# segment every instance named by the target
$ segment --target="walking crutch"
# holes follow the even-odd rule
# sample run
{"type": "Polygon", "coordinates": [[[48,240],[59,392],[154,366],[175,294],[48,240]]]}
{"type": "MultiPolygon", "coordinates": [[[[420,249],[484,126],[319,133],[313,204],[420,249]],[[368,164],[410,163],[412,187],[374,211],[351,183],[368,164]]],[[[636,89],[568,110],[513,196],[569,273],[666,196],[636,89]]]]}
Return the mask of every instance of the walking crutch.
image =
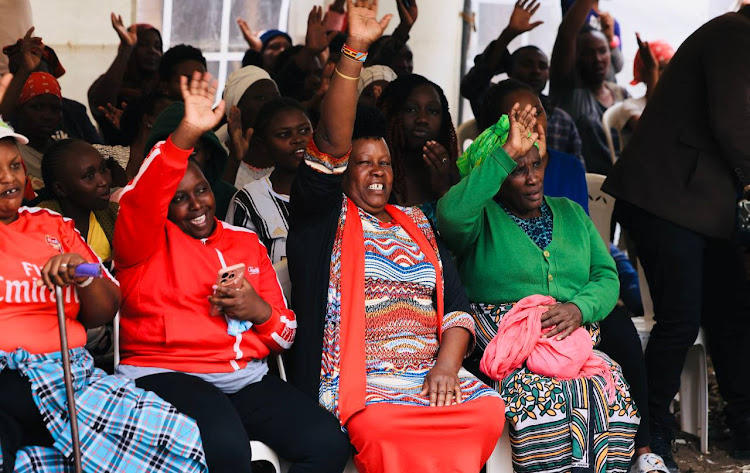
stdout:
{"type": "MultiPolygon", "coordinates": [[[[67,400],[75,467],[75,473],[82,473],[81,455],[79,434],[77,420],[77,412],[73,390],[69,351],[65,317],[64,304],[62,287],[55,285],[55,293],[61,348],[62,362],[67,400]]],[[[77,266],[75,270],[75,277],[101,277],[102,273],[100,264],[86,263],[77,266]]]]}

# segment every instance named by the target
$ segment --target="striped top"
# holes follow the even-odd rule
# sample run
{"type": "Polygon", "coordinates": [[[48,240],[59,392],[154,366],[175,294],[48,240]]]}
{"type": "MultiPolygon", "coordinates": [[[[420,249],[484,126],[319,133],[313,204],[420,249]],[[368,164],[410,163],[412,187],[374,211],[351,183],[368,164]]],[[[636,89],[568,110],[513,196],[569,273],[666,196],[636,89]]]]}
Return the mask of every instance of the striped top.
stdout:
{"type": "MultiPolygon", "coordinates": [[[[439,349],[438,333],[456,327],[462,327],[474,334],[474,323],[470,315],[461,311],[448,312],[444,315],[442,328],[436,326],[437,316],[433,298],[436,286],[436,272],[418,245],[399,224],[384,223],[360,209],[359,216],[362,220],[365,254],[365,342],[367,375],[366,404],[382,402],[410,405],[428,406],[428,397],[419,396],[427,372],[434,367],[439,349]]],[[[465,401],[495,393],[463,369],[459,374],[465,401]]]]}
{"type": "Polygon", "coordinates": [[[286,243],[289,227],[289,196],[274,192],[269,176],[265,176],[246,185],[234,195],[227,213],[226,221],[234,225],[254,231],[267,250],[272,263],[276,263],[286,257],[286,243]]]}

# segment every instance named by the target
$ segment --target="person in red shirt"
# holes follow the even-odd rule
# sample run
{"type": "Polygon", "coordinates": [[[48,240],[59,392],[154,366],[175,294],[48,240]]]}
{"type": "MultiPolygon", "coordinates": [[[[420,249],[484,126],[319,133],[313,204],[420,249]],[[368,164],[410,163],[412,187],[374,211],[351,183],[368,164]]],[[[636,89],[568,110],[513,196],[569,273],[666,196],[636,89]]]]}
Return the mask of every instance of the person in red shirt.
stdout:
{"type": "MultiPolygon", "coordinates": [[[[49,210],[21,206],[26,174],[18,144],[29,142],[0,120],[0,261],[0,358],[0,472],[22,471],[60,471],[72,469],[72,450],[64,385],[54,286],[62,286],[72,377],[80,430],[82,461],[85,471],[117,471],[126,465],[134,471],[145,471],[158,462],[165,464],[164,472],[205,471],[205,461],[197,425],[153,394],[135,387],[132,381],[108,375],[94,366],[93,357],[85,350],[86,330],[112,321],[120,305],[120,291],[114,279],[103,268],[104,278],[75,278],[75,268],[82,263],[102,263],[74,227],[74,221],[49,210]]],[[[5,78],[0,83],[0,101],[9,81],[5,78]]]]}
{"type": "Polygon", "coordinates": [[[123,293],[121,332],[121,362],[118,373],[136,380],[136,385],[157,393],[198,422],[210,472],[251,472],[250,439],[262,441],[293,464],[289,472],[342,472],[350,452],[349,442],[335,418],[294,387],[267,373],[266,358],[272,353],[280,353],[292,345],[297,325],[295,315],[288,307],[266,250],[255,233],[218,221],[214,214],[216,205],[212,189],[191,154],[203,133],[217,126],[223,114],[224,102],[212,111],[216,85],[210,74],[194,73],[190,82],[184,76],[180,84],[186,112],[174,132],[151,150],[133,181],[123,190],[114,238],[115,262],[123,293]],[[218,271],[239,263],[246,265],[243,285],[237,289],[214,286],[218,271]],[[211,305],[219,307],[219,316],[211,316],[211,305]]]}

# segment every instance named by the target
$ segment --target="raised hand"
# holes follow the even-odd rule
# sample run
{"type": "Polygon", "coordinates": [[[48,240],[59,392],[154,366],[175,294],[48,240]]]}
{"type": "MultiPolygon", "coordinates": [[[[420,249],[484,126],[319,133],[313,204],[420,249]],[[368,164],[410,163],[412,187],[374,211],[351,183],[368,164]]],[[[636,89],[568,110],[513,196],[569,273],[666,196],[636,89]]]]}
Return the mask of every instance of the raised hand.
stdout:
{"type": "Polygon", "coordinates": [[[237,18],[237,23],[244,38],[248,45],[252,50],[260,52],[262,48],[262,43],[260,39],[258,34],[253,32],[249,25],[245,20],[241,18],[237,18]]]}
{"type": "Polygon", "coordinates": [[[433,191],[438,197],[442,197],[451,187],[453,183],[451,178],[452,174],[452,169],[456,165],[451,162],[449,154],[443,145],[435,141],[427,141],[423,148],[423,159],[429,171],[431,187],[433,191]]]}
{"type": "Polygon", "coordinates": [[[201,134],[212,129],[220,122],[225,110],[225,103],[222,99],[214,110],[213,105],[216,94],[218,82],[207,72],[202,74],[196,70],[188,83],[187,77],[180,77],[180,86],[183,99],[185,106],[185,114],[182,122],[186,125],[195,129],[201,134]]]}
{"type": "Polygon", "coordinates": [[[606,37],[610,43],[614,39],[615,29],[615,21],[613,16],[607,12],[600,12],[599,15],[602,32],[606,37]]]}
{"type": "Polygon", "coordinates": [[[644,67],[647,72],[659,69],[657,64],[648,42],[643,42],[638,32],[636,32],[636,37],[638,45],[640,56],[644,67]]]}
{"type": "Polygon", "coordinates": [[[546,143],[546,134],[544,129],[541,123],[537,123],[536,126],[537,135],[538,135],[536,142],[538,147],[540,157],[544,158],[547,152],[546,143]]]}
{"type": "Polygon", "coordinates": [[[529,22],[540,6],[539,0],[518,0],[515,5],[508,25],[507,30],[516,36],[534,29],[535,28],[543,23],[543,21],[529,22]]]}
{"type": "Polygon", "coordinates": [[[348,43],[355,42],[363,43],[359,47],[367,47],[380,38],[388,25],[393,15],[391,14],[385,15],[380,21],[376,20],[378,0],[347,0],[348,20],[348,29],[349,37],[352,41],[347,40],[348,43]]]}
{"type": "Polygon", "coordinates": [[[21,46],[21,52],[22,58],[20,66],[25,73],[29,74],[35,71],[41,62],[41,58],[44,50],[44,46],[41,38],[32,36],[35,28],[31,27],[22,39],[21,46]]]}
{"type": "Polygon", "coordinates": [[[248,151],[254,131],[251,127],[243,134],[241,119],[241,110],[237,107],[233,105],[227,118],[229,135],[230,139],[229,143],[230,151],[230,157],[242,163],[248,151]]]}
{"type": "Polygon", "coordinates": [[[135,25],[132,25],[129,29],[125,28],[123,21],[121,16],[111,13],[111,22],[113,27],[117,33],[120,39],[122,45],[133,47],[137,44],[137,37],[135,25]]]}
{"type": "Polygon", "coordinates": [[[13,78],[13,74],[9,73],[8,73],[0,77],[0,105],[2,102],[5,94],[13,78]]]}
{"type": "Polygon", "coordinates": [[[404,25],[411,29],[417,19],[418,15],[418,8],[415,0],[409,0],[409,6],[407,7],[404,0],[396,0],[400,21],[400,25],[404,25]]]}
{"type": "Polygon", "coordinates": [[[121,118],[127,105],[124,101],[121,104],[121,108],[115,107],[111,103],[107,103],[106,106],[99,106],[98,109],[102,114],[103,112],[105,118],[113,125],[115,129],[120,130],[120,124],[121,118]]]}
{"type": "Polygon", "coordinates": [[[305,42],[305,47],[316,55],[326,50],[335,36],[336,32],[327,33],[323,19],[322,7],[318,6],[313,6],[308,16],[307,30],[305,42]]]}
{"type": "Polygon", "coordinates": [[[519,103],[516,103],[508,115],[510,124],[510,128],[508,136],[503,148],[513,160],[526,155],[539,137],[539,134],[536,119],[536,108],[528,104],[522,111],[519,103]]]}

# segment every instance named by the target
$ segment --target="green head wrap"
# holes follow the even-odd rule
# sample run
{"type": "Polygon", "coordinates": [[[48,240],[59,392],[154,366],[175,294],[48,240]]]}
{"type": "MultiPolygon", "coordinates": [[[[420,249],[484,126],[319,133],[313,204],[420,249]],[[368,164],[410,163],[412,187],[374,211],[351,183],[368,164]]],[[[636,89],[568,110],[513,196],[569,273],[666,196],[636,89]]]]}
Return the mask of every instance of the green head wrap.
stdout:
{"type": "MultiPolygon", "coordinates": [[[[492,154],[498,148],[505,144],[509,135],[510,125],[509,119],[507,115],[502,115],[497,123],[488,128],[479,135],[462,155],[457,159],[457,166],[462,179],[468,175],[472,169],[480,165],[485,156],[492,154]]],[[[533,144],[538,147],[538,143],[533,144]]]]}

